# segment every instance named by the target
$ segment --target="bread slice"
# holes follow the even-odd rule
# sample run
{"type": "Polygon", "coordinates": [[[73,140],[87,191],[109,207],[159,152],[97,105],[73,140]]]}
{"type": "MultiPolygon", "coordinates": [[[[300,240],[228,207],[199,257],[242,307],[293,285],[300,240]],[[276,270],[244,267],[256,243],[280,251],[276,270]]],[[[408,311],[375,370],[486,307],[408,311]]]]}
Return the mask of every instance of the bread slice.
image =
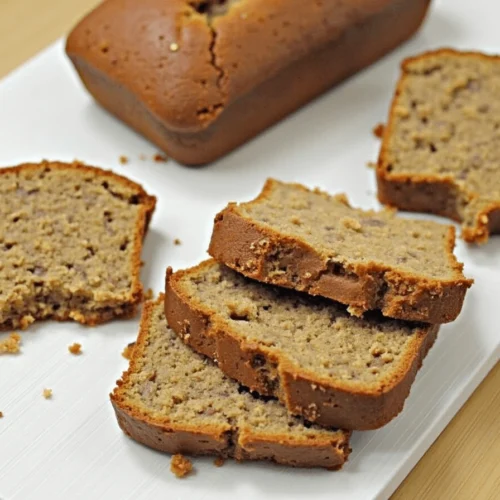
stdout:
{"type": "Polygon", "coordinates": [[[462,267],[453,254],[455,239],[454,228],[429,221],[406,220],[399,218],[392,212],[363,211],[351,207],[344,195],[330,196],[318,190],[311,191],[300,185],[268,180],[261,194],[254,201],[238,204],[231,203],[216,216],[209,252],[215,259],[253,279],[333,299],[349,306],[352,314],[359,315],[368,310],[379,309],[388,317],[439,324],[452,321],[457,317],[461,309],[466,291],[473,281],[463,277],[462,267]]]}
{"type": "Polygon", "coordinates": [[[462,236],[467,242],[485,243],[490,234],[500,233],[500,151],[498,144],[500,137],[500,57],[443,49],[405,60],[402,65],[402,73],[390,111],[388,126],[386,127],[377,168],[378,196],[381,202],[406,210],[435,213],[462,222],[462,236]]]}
{"type": "Polygon", "coordinates": [[[350,316],[343,305],[327,300],[254,282],[211,260],[191,269],[174,273],[167,271],[165,313],[170,326],[189,346],[215,360],[223,372],[261,395],[278,397],[290,412],[322,425],[350,429],[375,429],[387,423],[401,411],[422,361],[435,340],[439,327],[387,319],[377,314],[361,319],[350,316]]]}
{"type": "Polygon", "coordinates": [[[110,397],[120,426],[127,435],[141,443],[161,451],[195,455],[215,455],[219,457],[233,457],[239,460],[270,460],[283,464],[301,467],[321,467],[338,470],[344,463],[350,451],[348,431],[324,429],[288,415],[286,409],[275,400],[256,398],[222,373],[211,361],[188,348],[167,325],[164,312],[164,299],[162,295],[157,301],[145,303],[138,339],[129,366],[110,397]]]}
{"type": "Polygon", "coordinates": [[[141,263],[142,242],[157,200],[145,192],[142,187],[121,176],[76,162],[72,164],[45,161],[39,164],[25,164],[17,167],[0,169],[0,305],[0,328],[12,328],[25,327],[36,319],[75,320],[85,324],[94,325],[118,316],[132,315],[142,298],[142,287],[139,276],[141,263]]]}

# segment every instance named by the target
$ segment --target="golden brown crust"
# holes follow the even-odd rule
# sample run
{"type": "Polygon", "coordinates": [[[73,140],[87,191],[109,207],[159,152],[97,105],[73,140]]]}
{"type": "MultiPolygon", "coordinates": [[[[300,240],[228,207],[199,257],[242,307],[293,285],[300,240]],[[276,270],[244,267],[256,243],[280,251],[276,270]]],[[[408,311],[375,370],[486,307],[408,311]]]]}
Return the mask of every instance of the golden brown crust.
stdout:
{"type": "Polygon", "coordinates": [[[76,26],[67,41],[66,50],[87,89],[101,105],[144,135],[178,161],[194,165],[213,161],[263,130],[340,81],[372,63],[407,39],[419,28],[431,0],[363,0],[354,6],[347,2],[332,0],[315,9],[304,8],[303,0],[235,2],[225,14],[196,12],[196,5],[204,2],[145,0],[108,0],[100,5],[76,26]],[[251,28],[256,23],[260,24],[258,30],[251,28]]]}
{"type": "MultiPolygon", "coordinates": [[[[320,295],[351,306],[361,311],[380,309],[386,317],[440,324],[453,321],[460,313],[467,289],[471,286],[472,280],[464,278],[462,271],[463,265],[458,262],[453,253],[455,242],[455,230],[450,225],[446,244],[450,267],[455,273],[455,279],[429,279],[397,269],[372,263],[358,265],[355,273],[335,274],[328,269],[328,263],[318,251],[302,240],[284,235],[241,214],[236,204],[231,203],[216,216],[211,240],[208,252],[212,257],[248,277],[263,282],[307,292],[312,295],[320,295]],[[282,274],[273,273],[268,263],[279,254],[286,256],[287,265],[279,266],[286,269],[282,274]],[[269,243],[264,247],[258,244],[264,239],[269,243]]],[[[263,190],[253,202],[257,203],[267,199],[275,181],[267,180],[263,190]]],[[[304,186],[293,184],[297,189],[306,190],[304,186]]]]}
{"type": "Polygon", "coordinates": [[[167,270],[166,282],[165,313],[170,326],[187,344],[197,351],[217,361],[219,368],[231,377],[260,394],[278,397],[291,413],[303,416],[307,419],[321,425],[356,430],[366,430],[380,428],[400,413],[422,361],[435,341],[440,326],[422,327],[414,337],[413,344],[408,350],[402,371],[375,389],[360,386],[355,391],[352,385],[341,380],[325,379],[295,365],[273,348],[245,343],[231,328],[227,323],[218,319],[212,310],[185,294],[180,283],[186,273],[196,273],[212,265],[214,261],[206,261],[194,268],[173,274],[171,268],[167,270]],[[253,361],[258,356],[265,361],[258,368],[253,361]],[[184,335],[187,327],[190,335],[184,335]]]}
{"type": "Polygon", "coordinates": [[[117,387],[110,396],[120,427],[130,438],[155,449],[173,454],[180,453],[191,455],[212,455],[224,458],[234,458],[238,460],[270,460],[281,464],[302,467],[322,467],[334,470],[341,468],[350,453],[349,444],[350,433],[346,431],[343,438],[336,435],[335,440],[327,438],[311,440],[300,443],[291,441],[289,437],[281,435],[260,435],[258,429],[248,427],[237,429],[228,424],[216,426],[212,425],[180,425],[171,423],[167,416],[163,418],[154,418],[128,402],[125,394],[121,389],[128,381],[131,374],[138,371],[138,362],[144,351],[150,322],[154,308],[165,300],[163,293],[156,301],[145,303],[143,310],[139,334],[128,369],[117,383],[117,387]]]}
{"type": "MultiPolygon", "coordinates": [[[[461,188],[453,177],[427,174],[406,174],[402,172],[392,172],[388,150],[389,142],[395,126],[396,112],[399,97],[409,76],[407,69],[412,63],[429,58],[443,55],[450,55],[467,58],[475,58],[500,61],[500,56],[492,56],[477,52],[463,52],[448,48],[437,49],[404,60],[401,65],[402,75],[397,85],[393,99],[390,107],[388,120],[383,137],[376,170],[378,190],[378,198],[381,203],[403,210],[418,212],[427,212],[446,217],[458,222],[462,222],[459,207],[478,195],[461,188]]],[[[500,233],[500,200],[490,203],[475,214],[475,223],[472,227],[462,226],[461,238],[470,243],[486,243],[490,235],[500,233]]]]}
{"type": "MultiPolygon", "coordinates": [[[[139,305],[143,299],[143,287],[140,280],[141,256],[143,241],[156,205],[156,197],[147,194],[143,187],[127,178],[111,171],[87,165],[77,160],[71,163],[44,160],[39,163],[28,163],[10,167],[0,168],[0,175],[33,171],[38,171],[45,168],[50,168],[51,170],[84,171],[102,179],[108,179],[134,190],[138,195],[137,201],[140,206],[140,211],[137,220],[132,240],[134,245],[131,275],[131,288],[128,301],[115,308],[105,308],[91,312],[87,311],[62,313],[55,311],[49,318],[58,321],[66,321],[70,319],[89,326],[95,326],[116,318],[128,318],[134,316],[139,305]]],[[[0,330],[16,326],[8,322],[0,325],[0,330]]]]}

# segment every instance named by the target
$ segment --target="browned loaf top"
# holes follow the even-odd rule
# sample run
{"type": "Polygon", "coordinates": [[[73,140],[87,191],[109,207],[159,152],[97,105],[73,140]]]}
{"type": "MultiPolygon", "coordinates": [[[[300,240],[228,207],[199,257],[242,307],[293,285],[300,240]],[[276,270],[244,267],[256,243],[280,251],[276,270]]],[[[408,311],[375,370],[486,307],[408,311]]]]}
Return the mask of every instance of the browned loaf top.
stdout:
{"type": "Polygon", "coordinates": [[[352,208],[344,195],[331,196],[318,190],[309,190],[300,185],[268,180],[261,194],[253,201],[239,204],[231,203],[216,216],[209,252],[215,259],[253,279],[333,299],[350,306],[350,313],[358,315],[370,309],[379,309],[388,317],[439,324],[454,320],[460,312],[466,292],[472,281],[465,278],[462,272],[463,265],[457,261],[453,253],[455,238],[454,228],[429,221],[407,220],[398,217],[391,211],[374,212],[352,208]]]}
{"type": "Polygon", "coordinates": [[[175,273],[167,272],[165,311],[170,325],[189,346],[217,361],[219,368],[227,374],[258,393],[278,397],[292,414],[298,414],[322,425],[361,430],[378,428],[393,419],[402,409],[418,369],[437,336],[438,326],[418,324],[387,319],[377,314],[364,319],[349,316],[344,305],[252,281],[211,260],[191,269],[175,273]]]}
{"type": "Polygon", "coordinates": [[[188,164],[200,164],[213,160],[229,151],[343,79],[372,63],[412,35],[419,28],[431,0],[328,0],[310,5],[302,0],[108,0],[103,2],[74,28],[68,39],[66,49],[87,88],[102,105],[155,143],[172,157],[188,164]]]}
{"type": "Polygon", "coordinates": [[[39,164],[26,164],[11,168],[0,169],[0,284],[0,328],[12,328],[25,327],[36,319],[74,320],[92,325],[120,316],[132,315],[142,298],[142,286],[139,278],[142,242],[155,206],[155,198],[147,194],[142,187],[125,178],[97,168],[88,167],[76,162],[72,164],[45,161],[39,164]]]}
{"type": "Polygon", "coordinates": [[[500,58],[477,53],[465,53],[444,49],[420,55],[403,62],[402,73],[390,111],[388,127],[386,127],[377,168],[378,195],[381,202],[406,210],[431,212],[462,222],[462,236],[467,242],[485,243],[491,233],[500,233],[500,151],[498,144],[500,137],[500,58]]]}
{"type": "Polygon", "coordinates": [[[302,419],[290,416],[282,405],[272,399],[258,399],[226,376],[209,360],[188,348],[167,325],[164,312],[163,295],[157,301],[145,303],[138,339],[128,368],[111,396],[112,403],[120,426],[127,435],[144,444],[161,451],[197,455],[215,455],[219,457],[233,457],[239,460],[270,460],[291,466],[337,469],[346,461],[349,453],[349,431],[325,429],[305,423],[302,419]]]}

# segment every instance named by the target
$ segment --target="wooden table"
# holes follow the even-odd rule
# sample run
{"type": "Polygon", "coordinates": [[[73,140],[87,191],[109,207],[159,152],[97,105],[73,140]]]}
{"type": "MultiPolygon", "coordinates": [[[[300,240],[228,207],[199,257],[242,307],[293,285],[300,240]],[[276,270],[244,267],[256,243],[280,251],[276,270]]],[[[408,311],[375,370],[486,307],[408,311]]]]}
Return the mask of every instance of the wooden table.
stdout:
{"type": "MultiPolygon", "coordinates": [[[[447,428],[422,459],[393,496],[394,500],[421,499],[431,500],[468,499],[481,500],[500,498],[500,364],[490,374],[447,428]]],[[[62,35],[85,13],[100,2],[96,0],[0,0],[0,78],[62,35]]]]}

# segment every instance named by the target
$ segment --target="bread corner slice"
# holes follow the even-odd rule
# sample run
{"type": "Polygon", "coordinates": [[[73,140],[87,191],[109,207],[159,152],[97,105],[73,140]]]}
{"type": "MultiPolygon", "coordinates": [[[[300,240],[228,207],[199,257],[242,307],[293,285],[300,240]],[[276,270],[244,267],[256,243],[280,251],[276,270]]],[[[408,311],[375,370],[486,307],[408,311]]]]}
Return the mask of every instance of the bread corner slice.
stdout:
{"type": "Polygon", "coordinates": [[[397,416],[402,409],[418,370],[437,336],[438,326],[387,319],[378,314],[361,319],[348,315],[345,306],[332,301],[255,282],[210,259],[191,269],[174,273],[167,271],[165,313],[170,326],[186,344],[217,362],[219,368],[229,376],[262,395],[278,397],[291,413],[322,425],[355,430],[378,429],[397,416]]]}
{"type": "Polygon", "coordinates": [[[462,222],[462,237],[466,242],[487,243],[490,234],[500,233],[500,152],[497,146],[500,135],[500,57],[473,52],[461,52],[449,49],[440,49],[405,60],[402,65],[402,74],[393,99],[379,157],[377,171],[378,197],[381,202],[404,210],[434,213],[462,222]]]}
{"type": "Polygon", "coordinates": [[[466,292],[473,282],[462,274],[463,265],[454,257],[455,234],[453,227],[429,221],[401,219],[392,211],[365,211],[351,207],[344,195],[331,196],[318,190],[310,190],[298,184],[290,184],[269,179],[256,200],[239,204],[231,203],[216,216],[209,251],[210,255],[220,262],[251,278],[264,282],[326,297],[348,305],[352,314],[359,315],[368,310],[379,309],[388,317],[439,324],[453,321],[461,310],[466,292]]]}
{"type": "Polygon", "coordinates": [[[274,399],[258,399],[226,376],[209,360],[188,348],[167,325],[164,312],[164,297],[160,296],[156,301],[147,302],[144,307],[139,334],[129,367],[110,396],[120,427],[131,438],[154,449],[170,453],[231,457],[241,460],[269,460],[282,464],[300,467],[322,467],[334,470],[342,467],[349,455],[349,431],[331,430],[308,424],[301,419],[289,416],[285,408],[274,399]]]}
{"type": "Polygon", "coordinates": [[[39,319],[74,320],[84,324],[93,325],[121,316],[131,316],[144,296],[140,276],[142,244],[157,200],[146,193],[140,185],[114,173],[75,162],[71,164],[44,161],[38,164],[25,164],[14,167],[0,169],[0,280],[0,328],[22,328],[39,319]]]}

